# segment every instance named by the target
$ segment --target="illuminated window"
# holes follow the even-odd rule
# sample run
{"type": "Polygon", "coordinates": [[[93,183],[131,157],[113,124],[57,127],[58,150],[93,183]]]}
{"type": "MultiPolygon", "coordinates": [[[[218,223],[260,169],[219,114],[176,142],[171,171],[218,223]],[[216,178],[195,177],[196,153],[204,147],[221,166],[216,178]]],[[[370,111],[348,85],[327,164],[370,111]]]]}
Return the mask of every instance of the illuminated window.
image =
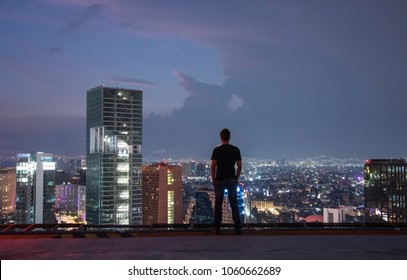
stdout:
{"type": "Polygon", "coordinates": [[[174,179],[173,174],[169,169],[167,172],[167,183],[168,185],[172,185],[174,183],[174,179]]]}
{"type": "Polygon", "coordinates": [[[167,194],[167,223],[169,224],[173,224],[174,222],[174,191],[168,191],[167,194]]]}

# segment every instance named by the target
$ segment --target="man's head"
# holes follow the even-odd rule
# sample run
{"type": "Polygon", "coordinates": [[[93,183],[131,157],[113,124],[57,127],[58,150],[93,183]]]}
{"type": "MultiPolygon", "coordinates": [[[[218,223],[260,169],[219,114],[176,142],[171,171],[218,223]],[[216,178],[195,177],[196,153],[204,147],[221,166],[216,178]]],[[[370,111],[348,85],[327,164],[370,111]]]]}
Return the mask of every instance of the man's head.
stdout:
{"type": "Polygon", "coordinates": [[[220,132],[220,136],[221,140],[225,142],[229,142],[231,135],[230,131],[228,131],[230,130],[226,128],[224,129],[220,132]]]}

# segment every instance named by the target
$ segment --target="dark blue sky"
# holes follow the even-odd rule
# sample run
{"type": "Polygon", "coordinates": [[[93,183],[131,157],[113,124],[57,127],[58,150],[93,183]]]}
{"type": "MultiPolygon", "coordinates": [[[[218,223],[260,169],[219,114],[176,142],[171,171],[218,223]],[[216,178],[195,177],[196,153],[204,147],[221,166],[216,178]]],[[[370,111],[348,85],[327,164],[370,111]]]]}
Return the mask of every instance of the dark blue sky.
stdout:
{"type": "Polygon", "coordinates": [[[276,159],[283,156],[291,158],[320,155],[368,158],[405,157],[407,149],[406,109],[407,99],[407,1],[234,1],[206,1],[52,0],[24,1],[0,0],[0,76],[1,90],[0,113],[0,150],[40,151],[81,155],[85,150],[86,91],[101,84],[144,90],[144,134],[143,153],[147,156],[209,158],[213,147],[219,143],[219,131],[226,126],[232,130],[232,142],[241,148],[243,156],[276,159]]]}

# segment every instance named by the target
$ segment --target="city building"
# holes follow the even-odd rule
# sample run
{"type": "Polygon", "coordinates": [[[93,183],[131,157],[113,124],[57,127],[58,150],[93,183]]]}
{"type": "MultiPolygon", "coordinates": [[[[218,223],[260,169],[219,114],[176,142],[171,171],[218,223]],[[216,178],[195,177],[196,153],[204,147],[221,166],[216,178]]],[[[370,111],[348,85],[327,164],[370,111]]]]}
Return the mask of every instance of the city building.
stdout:
{"type": "Polygon", "coordinates": [[[326,223],[346,223],[353,222],[355,221],[355,217],[357,217],[361,216],[361,213],[354,208],[356,207],[351,206],[347,206],[341,205],[335,208],[323,208],[323,222],[326,223]]]}
{"type": "Polygon", "coordinates": [[[19,224],[29,224],[33,223],[40,224],[47,224],[56,223],[54,214],[55,192],[55,162],[52,154],[39,152],[34,154],[18,154],[17,157],[18,157],[16,170],[16,202],[15,221],[19,224]]]}
{"type": "Polygon", "coordinates": [[[69,183],[73,177],[74,176],[70,173],[63,170],[57,170],[55,176],[55,184],[58,185],[64,185],[69,183]]]}
{"type": "Polygon", "coordinates": [[[196,168],[197,162],[195,161],[190,161],[190,175],[195,176],[196,176],[196,168]]]}
{"type": "Polygon", "coordinates": [[[205,163],[198,163],[198,165],[196,167],[196,176],[201,177],[208,177],[210,173],[210,169],[209,164],[205,163]]]}
{"type": "Polygon", "coordinates": [[[142,156],[141,152],[142,136],[142,91],[128,89],[100,86],[87,91],[86,161],[87,165],[86,178],[86,219],[88,224],[142,224],[142,184],[141,180],[142,156]]]}
{"type": "Polygon", "coordinates": [[[156,164],[154,165],[143,166],[142,172],[143,180],[143,224],[152,224],[156,223],[167,224],[173,224],[182,223],[183,212],[182,177],[182,166],[170,166],[166,164],[156,164]]]}
{"type": "Polygon", "coordinates": [[[0,168],[0,219],[2,223],[7,223],[11,220],[15,210],[16,185],[16,168],[0,168]]]}
{"type": "Polygon", "coordinates": [[[82,185],[74,184],[68,183],[70,184],[56,185],[55,200],[55,208],[56,218],[58,221],[58,223],[81,223],[85,222],[86,218],[86,186],[82,185]]]}
{"type": "MultiPolygon", "coordinates": [[[[215,196],[214,187],[211,185],[203,185],[198,187],[195,193],[195,197],[190,199],[190,203],[185,215],[184,222],[186,224],[194,223],[195,224],[214,224],[214,218],[215,196]]],[[[225,190],[225,194],[223,203],[222,208],[222,224],[233,224],[233,220],[232,213],[228,199],[227,190],[225,190]]],[[[238,200],[239,210],[242,222],[245,222],[245,205],[248,205],[245,202],[246,198],[242,187],[237,186],[238,190],[237,192],[238,196],[238,200]]]]}
{"type": "Polygon", "coordinates": [[[190,176],[191,176],[191,163],[189,162],[183,162],[181,163],[182,167],[182,175],[183,179],[187,180],[186,179],[190,176]]]}
{"type": "Polygon", "coordinates": [[[269,211],[269,212],[273,211],[274,207],[274,202],[270,200],[253,200],[249,203],[251,204],[251,209],[256,208],[258,212],[259,211],[263,211],[264,212],[269,211]]]}
{"type": "Polygon", "coordinates": [[[366,222],[407,223],[407,208],[406,204],[407,196],[407,187],[406,183],[407,175],[407,164],[405,159],[374,159],[365,161],[364,170],[365,188],[364,192],[365,196],[365,216],[366,222]]]}
{"type": "MultiPolygon", "coordinates": [[[[195,199],[191,201],[193,207],[193,211],[189,211],[186,213],[191,213],[191,217],[195,224],[213,224],[214,222],[215,195],[214,191],[212,186],[208,186],[206,187],[204,186],[197,189],[195,195],[195,199]]],[[[223,207],[222,216],[222,223],[233,223],[233,220],[231,214],[227,209],[226,199],[221,207],[223,207]]],[[[188,223],[192,223],[189,220],[188,223]]]]}
{"type": "Polygon", "coordinates": [[[301,217],[296,215],[295,219],[297,223],[298,222],[315,223],[320,222],[318,223],[322,223],[324,220],[324,216],[322,215],[312,215],[305,217],[301,217]]]}

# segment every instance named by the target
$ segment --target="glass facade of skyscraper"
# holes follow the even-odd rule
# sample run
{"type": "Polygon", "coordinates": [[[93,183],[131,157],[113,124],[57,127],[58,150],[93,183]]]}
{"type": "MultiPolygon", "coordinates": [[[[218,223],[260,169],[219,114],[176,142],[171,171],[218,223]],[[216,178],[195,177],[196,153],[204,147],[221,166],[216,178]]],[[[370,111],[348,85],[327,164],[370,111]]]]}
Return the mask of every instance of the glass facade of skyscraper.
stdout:
{"type": "Polygon", "coordinates": [[[397,160],[375,159],[373,160],[368,160],[364,166],[365,188],[365,197],[366,221],[371,222],[407,223],[407,208],[406,204],[407,194],[407,162],[403,159],[397,160]]]}
{"type": "Polygon", "coordinates": [[[86,187],[86,221],[91,224],[141,224],[142,220],[141,166],[142,162],[141,148],[142,140],[142,91],[100,86],[87,91],[87,168],[86,187]]]}
{"type": "Polygon", "coordinates": [[[214,222],[214,192],[212,191],[198,190],[196,193],[196,206],[194,210],[195,213],[193,213],[192,218],[195,224],[213,224],[214,222]]]}
{"type": "Polygon", "coordinates": [[[55,195],[55,163],[53,159],[53,155],[39,152],[35,154],[17,154],[18,159],[16,169],[16,213],[15,215],[16,223],[21,224],[35,223],[40,224],[45,223],[49,224],[57,222],[56,221],[54,213],[55,195]]]}

